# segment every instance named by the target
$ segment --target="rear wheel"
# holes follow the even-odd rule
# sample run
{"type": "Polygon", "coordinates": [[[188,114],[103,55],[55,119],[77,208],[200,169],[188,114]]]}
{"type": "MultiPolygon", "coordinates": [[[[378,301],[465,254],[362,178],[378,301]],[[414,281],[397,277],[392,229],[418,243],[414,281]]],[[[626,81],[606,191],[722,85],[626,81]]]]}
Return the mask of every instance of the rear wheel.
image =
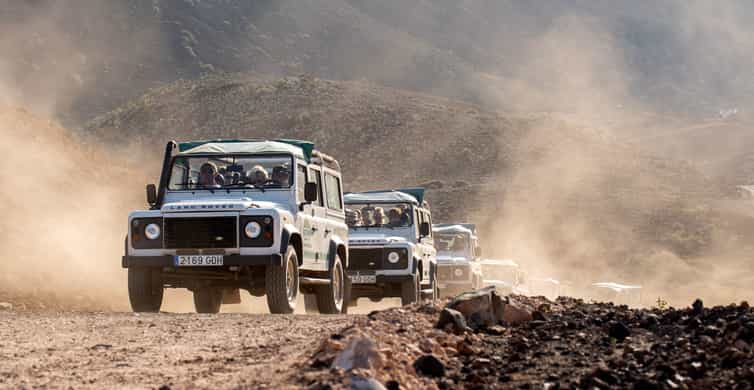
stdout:
{"type": "Polygon", "coordinates": [[[412,275],[412,279],[402,282],[401,287],[401,304],[405,306],[417,302],[419,299],[420,291],[420,283],[418,274],[412,275]]]}
{"type": "Polygon", "coordinates": [[[219,313],[223,298],[223,292],[222,288],[208,287],[195,290],[193,294],[194,303],[196,312],[199,313],[214,314],[219,313]]]}
{"type": "Polygon", "coordinates": [[[159,312],[162,303],[164,290],[160,276],[159,271],[148,268],[128,268],[128,288],[130,304],[134,312],[159,312]]]}
{"type": "Polygon", "coordinates": [[[298,258],[295,250],[293,246],[289,246],[284,257],[283,265],[271,265],[266,267],[265,284],[268,305],[270,312],[274,314],[291,314],[295,309],[299,288],[298,258]]]}
{"type": "Polygon", "coordinates": [[[345,277],[341,261],[340,256],[336,254],[330,272],[329,285],[320,287],[317,292],[317,303],[320,314],[340,314],[344,306],[346,285],[345,281],[345,277]]]}

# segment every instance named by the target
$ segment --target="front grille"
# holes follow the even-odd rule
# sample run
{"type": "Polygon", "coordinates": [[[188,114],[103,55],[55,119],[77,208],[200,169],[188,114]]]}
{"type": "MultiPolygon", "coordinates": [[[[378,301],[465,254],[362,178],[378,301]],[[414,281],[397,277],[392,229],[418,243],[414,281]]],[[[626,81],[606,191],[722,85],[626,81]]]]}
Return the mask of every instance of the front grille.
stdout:
{"type": "Polygon", "coordinates": [[[376,270],[381,268],[383,256],[383,248],[358,249],[352,248],[349,251],[349,270],[376,270]]]}
{"type": "Polygon", "coordinates": [[[469,279],[469,268],[462,266],[438,266],[438,280],[451,281],[465,281],[469,279]],[[460,275],[456,275],[456,270],[460,270],[460,275]]]}
{"type": "Polygon", "coordinates": [[[182,249],[186,248],[197,249],[226,248],[233,248],[237,247],[237,221],[236,217],[213,217],[209,218],[168,218],[164,220],[164,227],[165,247],[169,249],[182,249]]]}

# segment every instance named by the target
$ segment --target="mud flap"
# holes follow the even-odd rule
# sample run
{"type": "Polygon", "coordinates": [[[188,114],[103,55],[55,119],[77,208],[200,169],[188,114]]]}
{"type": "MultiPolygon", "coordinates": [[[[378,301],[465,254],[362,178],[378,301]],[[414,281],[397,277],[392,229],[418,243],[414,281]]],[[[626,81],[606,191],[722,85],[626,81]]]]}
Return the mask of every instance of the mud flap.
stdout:
{"type": "Polygon", "coordinates": [[[240,291],[239,289],[224,289],[223,293],[222,304],[241,304],[241,300],[240,291]]]}

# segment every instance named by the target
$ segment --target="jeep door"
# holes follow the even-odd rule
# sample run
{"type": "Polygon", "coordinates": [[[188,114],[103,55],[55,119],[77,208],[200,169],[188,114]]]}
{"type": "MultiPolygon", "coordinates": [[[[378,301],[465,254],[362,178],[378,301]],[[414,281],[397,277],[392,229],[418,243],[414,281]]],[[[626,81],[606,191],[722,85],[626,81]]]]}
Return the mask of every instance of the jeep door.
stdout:
{"type": "MultiPolygon", "coordinates": [[[[325,242],[328,250],[331,241],[335,238],[339,238],[342,242],[347,243],[348,238],[347,230],[349,229],[345,223],[345,216],[343,204],[342,184],[341,177],[337,172],[328,168],[324,168],[323,173],[327,218],[326,222],[327,226],[325,232],[325,242]]],[[[344,269],[347,267],[346,259],[341,259],[344,269]]]]}
{"type": "Polygon", "coordinates": [[[317,184],[318,192],[317,200],[309,206],[311,210],[312,222],[312,246],[314,253],[314,258],[313,269],[322,270],[327,270],[327,253],[329,249],[328,224],[328,220],[327,211],[325,205],[324,191],[321,168],[315,165],[310,165],[309,170],[309,181],[317,184]]]}
{"type": "MultiPolygon", "coordinates": [[[[318,241],[316,234],[318,230],[315,224],[316,204],[304,204],[300,212],[298,214],[301,221],[299,228],[302,236],[303,268],[310,269],[316,269],[316,256],[318,248],[318,241]]],[[[303,204],[304,200],[305,183],[309,180],[308,169],[306,165],[298,163],[296,167],[297,204],[303,204]]]]}
{"type": "MultiPolygon", "coordinates": [[[[420,237],[417,244],[417,256],[419,256],[422,263],[422,273],[421,277],[423,282],[429,283],[430,279],[430,270],[432,266],[433,261],[436,257],[436,250],[434,247],[433,233],[431,228],[430,230],[430,235],[425,237],[417,236],[420,237]]],[[[425,210],[420,208],[416,208],[416,215],[417,219],[416,223],[417,227],[425,222],[432,226],[431,215],[425,210]]],[[[418,235],[420,229],[416,231],[418,235]]]]}

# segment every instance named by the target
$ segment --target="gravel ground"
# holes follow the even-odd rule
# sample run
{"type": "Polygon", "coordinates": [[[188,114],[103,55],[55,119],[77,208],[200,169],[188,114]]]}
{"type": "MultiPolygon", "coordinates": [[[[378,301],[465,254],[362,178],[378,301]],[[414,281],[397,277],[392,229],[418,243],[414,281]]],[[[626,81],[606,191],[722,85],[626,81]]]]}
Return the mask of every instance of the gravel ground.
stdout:
{"type": "Polygon", "coordinates": [[[314,350],[321,339],[351,323],[356,316],[282,316],[239,314],[206,315],[192,314],[168,314],[92,313],[0,311],[0,388],[26,388],[39,387],[72,388],[92,387],[105,388],[159,388],[166,385],[173,388],[276,388],[297,386],[285,382],[296,362],[305,360],[314,350]]]}

